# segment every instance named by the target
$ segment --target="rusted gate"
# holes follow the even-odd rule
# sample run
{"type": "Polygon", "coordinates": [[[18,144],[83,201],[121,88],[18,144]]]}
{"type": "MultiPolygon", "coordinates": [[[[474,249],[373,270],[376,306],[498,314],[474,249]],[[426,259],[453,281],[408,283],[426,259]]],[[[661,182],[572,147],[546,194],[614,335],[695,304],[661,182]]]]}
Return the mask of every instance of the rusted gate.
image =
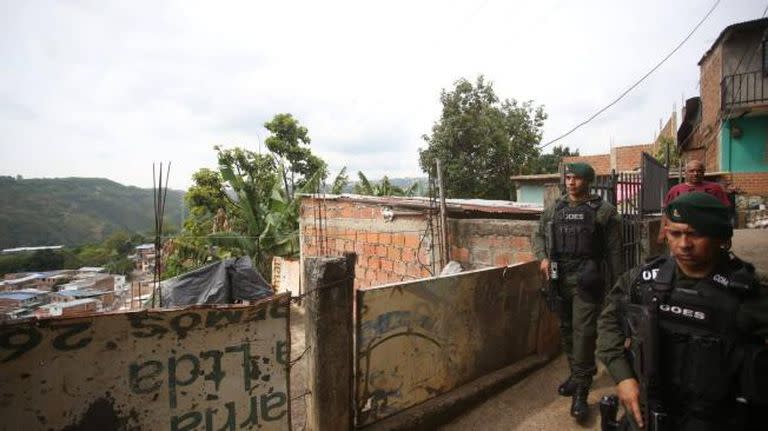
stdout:
{"type": "Polygon", "coordinates": [[[0,418],[2,430],[111,430],[115,429],[148,430],[231,430],[240,429],[285,430],[290,428],[288,370],[290,350],[289,325],[289,295],[280,295],[252,305],[198,306],[175,309],[92,315],[83,317],[23,321],[0,326],[0,418]]]}

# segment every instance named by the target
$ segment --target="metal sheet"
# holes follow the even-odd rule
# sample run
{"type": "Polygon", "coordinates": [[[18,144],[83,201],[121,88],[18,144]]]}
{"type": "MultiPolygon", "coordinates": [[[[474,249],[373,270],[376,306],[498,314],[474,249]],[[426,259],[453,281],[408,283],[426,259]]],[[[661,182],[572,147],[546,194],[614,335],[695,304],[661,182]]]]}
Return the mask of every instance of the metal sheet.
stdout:
{"type": "Polygon", "coordinates": [[[531,262],[510,267],[486,269],[442,277],[361,290],[357,291],[357,345],[356,413],[358,426],[368,424],[434,397],[495,370],[499,369],[536,352],[542,310],[540,306],[538,262],[531,262]]]}
{"type": "Polygon", "coordinates": [[[289,346],[289,296],[281,295],[252,305],[198,306],[178,309],[106,314],[77,318],[60,318],[24,322],[0,326],[0,425],[3,430],[87,430],[135,429],[154,430],[231,430],[240,429],[285,430],[290,428],[288,380],[289,346]]]}

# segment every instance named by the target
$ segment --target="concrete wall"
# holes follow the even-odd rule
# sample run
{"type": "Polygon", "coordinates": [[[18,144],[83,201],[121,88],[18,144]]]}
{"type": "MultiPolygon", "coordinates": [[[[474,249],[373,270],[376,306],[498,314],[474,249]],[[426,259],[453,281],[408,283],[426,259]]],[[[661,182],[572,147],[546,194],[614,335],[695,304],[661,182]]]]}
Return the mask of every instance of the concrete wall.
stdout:
{"type": "Polygon", "coordinates": [[[203,306],[178,309],[96,315],[85,318],[52,318],[0,326],[0,414],[5,429],[125,429],[170,430],[258,428],[264,430],[284,430],[290,427],[287,365],[289,361],[289,328],[288,297],[284,295],[249,306],[203,306]]]}
{"type": "Polygon", "coordinates": [[[431,279],[358,290],[357,295],[357,369],[356,394],[357,426],[368,424],[448,392],[479,377],[534,355],[552,355],[558,348],[556,316],[544,309],[538,290],[540,281],[536,261],[510,267],[486,269],[431,279]]]}
{"type": "Polygon", "coordinates": [[[541,205],[543,205],[544,200],[545,186],[543,183],[529,183],[525,184],[521,184],[516,187],[517,191],[517,202],[531,203],[541,205]]]}

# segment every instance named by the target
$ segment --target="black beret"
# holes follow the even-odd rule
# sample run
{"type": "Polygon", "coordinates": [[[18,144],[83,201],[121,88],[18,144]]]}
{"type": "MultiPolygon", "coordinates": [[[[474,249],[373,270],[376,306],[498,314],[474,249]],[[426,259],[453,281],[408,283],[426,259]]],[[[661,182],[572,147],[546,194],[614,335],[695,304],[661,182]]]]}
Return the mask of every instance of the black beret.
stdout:
{"type": "Polygon", "coordinates": [[[732,237],[733,231],[728,208],[716,198],[708,193],[700,192],[691,192],[679,196],[667,205],[666,212],[668,219],[674,222],[688,224],[701,234],[709,237],[727,239],[732,237]]]}

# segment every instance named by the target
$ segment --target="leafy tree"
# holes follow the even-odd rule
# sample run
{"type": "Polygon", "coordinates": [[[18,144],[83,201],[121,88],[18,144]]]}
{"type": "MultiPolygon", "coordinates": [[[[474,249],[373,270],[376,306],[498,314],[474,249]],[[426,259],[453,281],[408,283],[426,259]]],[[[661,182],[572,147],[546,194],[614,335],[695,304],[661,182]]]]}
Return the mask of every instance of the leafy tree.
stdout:
{"type": "Polygon", "coordinates": [[[441,116],[432,129],[432,134],[422,136],[428,147],[419,150],[421,167],[424,172],[433,172],[436,158],[442,161],[446,196],[496,199],[511,199],[515,192],[509,177],[523,172],[531,160],[538,156],[537,146],[541,139],[543,123],[546,117],[542,106],[534,106],[532,100],[520,103],[513,99],[498,100],[491,82],[486,82],[483,76],[479,76],[474,84],[464,79],[459,80],[452,91],[442,90],[440,98],[443,108],[441,116]]]}
{"type": "Polygon", "coordinates": [[[308,130],[297,122],[290,113],[282,113],[274,116],[272,120],[264,124],[265,128],[271,132],[270,136],[266,138],[265,143],[274,156],[278,164],[283,167],[281,173],[285,194],[289,199],[293,199],[294,190],[303,186],[310,176],[319,171],[323,171],[323,178],[325,174],[326,165],[323,160],[311,153],[308,147],[311,141],[308,135],[308,130]]]}
{"type": "Polygon", "coordinates": [[[669,148],[669,166],[674,167],[678,165],[680,161],[680,153],[679,153],[674,139],[668,136],[664,136],[659,139],[659,144],[656,152],[654,156],[657,160],[664,164],[666,160],[666,156],[667,148],[669,148]]]}
{"type": "Polygon", "coordinates": [[[538,158],[531,161],[531,167],[527,173],[534,174],[557,173],[560,163],[564,157],[579,156],[579,150],[571,151],[568,146],[555,146],[550,154],[541,154],[538,158]]]}
{"type": "Polygon", "coordinates": [[[418,182],[415,182],[406,189],[404,189],[391,183],[388,177],[385,175],[382,180],[376,183],[371,183],[361,171],[358,171],[359,182],[354,185],[354,192],[361,195],[382,196],[413,196],[418,186],[418,182]]]}
{"type": "Polygon", "coordinates": [[[346,165],[340,171],[335,178],[332,185],[330,193],[335,194],[339,194],[343,193],[344,188],[349,184],[349,178],[346,172],[346,165]]]}
{"type": "Polygon", "coordinates": [[[235,256],[249,255],[265,277],[269,277],[271,258],[275,256],[299,256],[299,203],[294,197],[295,193],[317,192],[326,172],[326,163],[310,152],[308,132],[289,114],[279,114],[264,125],[271,133],[266,142],[269,152],[262,154],[240,148],[224,149],[217,146],[218,170],[201,169],[193,177],[194,182],[186,201],[190,208],[190,215],[185,222],[184,233],[173,239],[164,266],[164,277],[170,277],[193,269],[210,261],[235,256]]]}

